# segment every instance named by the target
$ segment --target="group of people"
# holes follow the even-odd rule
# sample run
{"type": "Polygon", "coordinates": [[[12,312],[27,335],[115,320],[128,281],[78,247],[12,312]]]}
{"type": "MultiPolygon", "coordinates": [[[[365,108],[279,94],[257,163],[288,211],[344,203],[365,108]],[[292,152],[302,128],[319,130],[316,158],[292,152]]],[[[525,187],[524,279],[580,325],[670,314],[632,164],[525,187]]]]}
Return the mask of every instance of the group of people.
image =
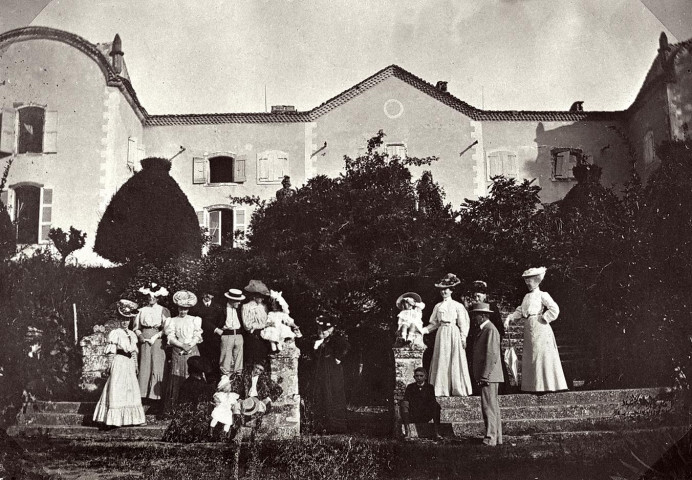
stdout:
{"type": "MultiPolygon", "coordinates": [[[[502,432],[498,395],[499,385],[505,383],[507,378],[506,364],[502,361],[500,341],[505,329],[514,321],[523,320],[524,328],[521,387],[522,391],[537,393],[566,390],[567,386],[551,324],[559,316],[559,307],[547,292],[541,291],[539,287],[547,270],[541,267],[527,269],[522,275],[529,291],[518,308],[501,323],[498,308],[491,308],[484,291],[474,293],[467,306],[452,299],[453,290],[462,282],[453,274],[447,274],[436,286],[439,290],[443,300],[434,307],[428,326],[422,327],[422,302],[417,294],[410,292],[399,297],[397,304],[401,310],[398,320],[400,342],[422,345],[422,335],[437,331],[430,368],[429,383],[427,371],[422,366],[414,371],[414,382],[407,386],[400,409],[406,437],[412,438],[410,423],[435,423],[435,435],[439,437],[440,407],[435,398],[441,396],[467,396],[473,393],[472,375],[480,391],[482,412],[486,430],[483,443],[489,445],[502,444],[502,432]],[[472,371],[469,371],[466,349],[472,322],[466,307],[469,307],[476,327],[473,340],[472,371]]],[[[475,290],[484,290],[488,286],[481,282],[474,282],[475,290]]]]}
{"type": "Polygon", "coordinates": [[[231,420],[230,413],[251,415],[265,412],[269,404],[282,393],[278,385],[264,388],[272,381],[265,372],[268,355],[282,349],[285,340],[302,336],[289,314],[288,305],[279,292],[270,291],[260,280],[251,280],[244,290],[251,300],[241,304],[247,298],[240,289],[230,289],[224,294],[226,301],[224,306],[214,303],[212,293],[204,292],[200,305],[195,294],[186,290],[177,291],[171,299],[177,308],[177,316],[172,317],[168,309],[159,304],[159,298],[170,295],[167,289],[154,283],[139,289],[148,304],[140,308],[134,301],[123,299],[117,303],[122,325],[109,333],[107,351],[111,358],[109,376],[92,419],[110,427],[145,424],[143,401],[171,411],[180,400],[189,401],[198,399],[198,393],[208,391],[202,385],[216,385],[217,393],[212,397],[216,406],[212,421],[231,420]]]}

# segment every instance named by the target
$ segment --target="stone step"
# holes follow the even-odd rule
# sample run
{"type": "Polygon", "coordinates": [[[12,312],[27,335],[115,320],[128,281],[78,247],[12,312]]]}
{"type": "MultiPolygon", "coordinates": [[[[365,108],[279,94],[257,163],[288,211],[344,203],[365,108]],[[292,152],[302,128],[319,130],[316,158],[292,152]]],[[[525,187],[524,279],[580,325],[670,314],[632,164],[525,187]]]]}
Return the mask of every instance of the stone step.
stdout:
{"type": "MultiPolygon", "coordinates": [[[[29,404],[25,407],[25,413],[78,413],[86,415],[92,414],[95,408],[96,402],[91,401],[77,402],[62,402],[36,401],[29,404]]],[[[144,412],[148,412],[152,407],[152,405],[143,405],[144,412]]]]}
{"type": "MultiPolygon", "coordinates": [[[[661,392],[661,388],[641,388],[639,389],[607,390],[579,391],[571,391],[538,395],[529,393],[506,395],[500,395],[499,402],[501,407],[545,406],[550,405],[591,405],[601,403],[610,404],[622,402],[640,395],[646,395],[654,397],[661,392]]],[[[480,396],[471,396],[469,397],[437,397],[442,409],[465,409],[480,408],[480,396]]]]}
{"type": "MultiPolygon", "coordinates": [[[[501,407],[501,412],[502,418],[507,420],[524,419],[548,419],[571,418],[605,417],[614,415],[621,405],[620,403],[598,403],[594,404],[562,405],[527,406],[501,407]]],[[[475,420],[482,420],[480,404],[478,408],[456,408],[452,409],[446,408],[441,411],[441,422],[447,423],[461,422],[475,420]]]]}
{"type": "Polygon", "coordinates": [[[163,425],[151,425],[131,427],[122,427],[110,430],[100,430],[96,427],[82,426],[66,426],[62,425],[46,426],[38,426],[16,425],[9,427],[7,430],[8,435],[15,437],[24,438],[37,437],[76,440],[111,441],[126,440],[130,441],[139,440],[160,440],[167,428],[167,424],[163,425]]]}
{"type": "MultiPolygon", "coordinates": [[[[17,425],[50,426],[60,425],[67,426],[92,426],[96,424],[92,421],[92,413],[85,414],[79,413],[59,413],[38,412],[34,413],[17,414],[17,425]]],[[[157,420],[156,415],[146,415],[146,423],[152,425],[166,423],[162,420],[157,420]]]]}

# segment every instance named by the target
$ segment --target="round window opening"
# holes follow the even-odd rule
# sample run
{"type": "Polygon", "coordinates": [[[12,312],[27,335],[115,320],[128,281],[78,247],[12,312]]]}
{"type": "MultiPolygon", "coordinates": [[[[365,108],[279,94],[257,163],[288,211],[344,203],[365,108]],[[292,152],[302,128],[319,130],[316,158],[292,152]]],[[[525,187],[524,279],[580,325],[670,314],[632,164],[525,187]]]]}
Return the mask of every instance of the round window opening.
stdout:
{"type": "Polygon", "coordinates": [[[399,100],[393,99],[388,99],[384,104],[384,112],[387,117],[391,119],[398,118],[403,114],[404,108],[403,104],[399,100]]]}

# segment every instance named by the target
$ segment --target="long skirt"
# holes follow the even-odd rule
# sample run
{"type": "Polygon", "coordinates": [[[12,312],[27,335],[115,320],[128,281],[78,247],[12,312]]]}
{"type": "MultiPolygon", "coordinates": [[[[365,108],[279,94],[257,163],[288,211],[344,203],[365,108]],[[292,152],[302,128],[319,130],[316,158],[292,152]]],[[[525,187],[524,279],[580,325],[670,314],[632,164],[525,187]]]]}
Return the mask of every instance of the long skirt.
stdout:
{"type": "Polygon", "coordinates": [[[563,371],[554,334],[551,326],[536,315],[531,315],[524,322],[524,336],[522,366],[521,390],[531,392],[558,391],[568,389],[563,371]]]}
{"type": "Polygon", "coordinates": [[[137,380],[135,363],[133,358],[122,355],[116,354],[113,359],[110,371],[110,376],[105,384],[101,397],[96,405],[92,420],[114,426],[137,425],[145,424],[145,414],[141,402],[139,385],[137,380]]]}
{"type": "Polygon", "coordinates": [[[443,324],[438,328],[430,369],[430,381],[434,386],[436,396],[467,396],[472,393],[472,389],[465,349],[463,348],[460,330],[455,324],[443,324]]]}
{"type": "MultiPolygon", "coordinates": [[[[166,361],[166,354],[160,337],[155,341],[153,345],[144,342],[140,344],[139,367],[139,383],[141,397],[156,400],[162,399],[163,393],[163,378],[166,361]]],[[[154,328],[145,328],[142,332],[143,338],[150,338],[160,331],[154,328]]]]}
{"type": "Polygon", "coordinates": [[[196,345],[188,354],[183,354],[183,350],[177,347],[172,347],[170,356],[168,372],[165,384],[165,398],[164,402],[167,410],[176,405],[180,388],[188,376],[188,359],[194,356],[199,356],[199,351],[196,345]]]}

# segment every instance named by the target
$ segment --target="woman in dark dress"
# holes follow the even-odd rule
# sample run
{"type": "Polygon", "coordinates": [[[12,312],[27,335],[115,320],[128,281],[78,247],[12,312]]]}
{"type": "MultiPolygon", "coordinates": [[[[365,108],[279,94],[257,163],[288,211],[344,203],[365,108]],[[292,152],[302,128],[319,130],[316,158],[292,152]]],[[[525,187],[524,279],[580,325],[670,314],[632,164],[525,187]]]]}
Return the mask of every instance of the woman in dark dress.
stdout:
{"type": "Polygon", "coordinates": [[[346,401],[343,369],[342,362],[349,348],[348,342],[343,334],[335,333],[336,322],[334,318],[321,316],[316,319],[318,331],[316,336],[302,340],[301,352],[308,358],[311,373],[307,390],[308,400],[316,431],[324,433],[343,433],[347,432],[346,421],[346,401]]]}

